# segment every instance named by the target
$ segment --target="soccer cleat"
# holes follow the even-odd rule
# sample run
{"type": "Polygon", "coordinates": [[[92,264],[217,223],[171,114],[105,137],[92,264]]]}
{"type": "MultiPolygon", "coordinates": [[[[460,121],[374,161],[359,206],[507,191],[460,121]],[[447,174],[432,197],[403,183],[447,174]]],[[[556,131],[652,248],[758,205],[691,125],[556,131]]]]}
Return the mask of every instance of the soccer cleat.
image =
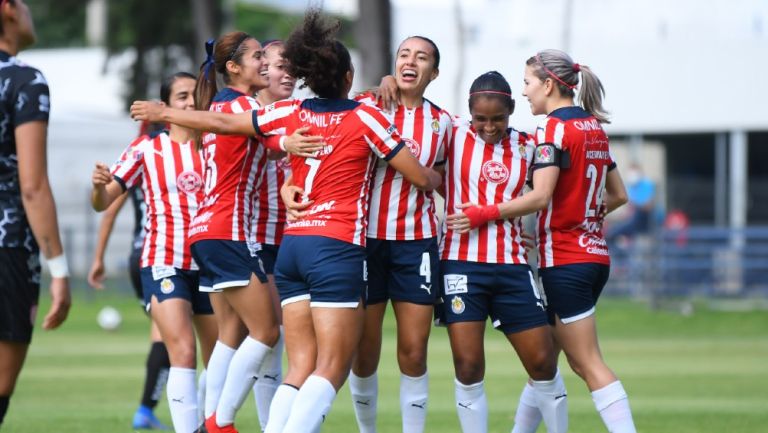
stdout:
{"type": "Polygon", "coordinates": [[[132,424],[134,430],[171,430],[171,428],[162,423],[151,410],[142,406],[134,413],[132,424]]]}
{"type": "Polygon", "coordinates": [[[204,426],[207,432],[208,433],[239,433],[234,426],[234,424],[230,424],[222,427],[219,427],[216,422],[216,413],[214,412],[209,418],[205,420],[204,426]]]}

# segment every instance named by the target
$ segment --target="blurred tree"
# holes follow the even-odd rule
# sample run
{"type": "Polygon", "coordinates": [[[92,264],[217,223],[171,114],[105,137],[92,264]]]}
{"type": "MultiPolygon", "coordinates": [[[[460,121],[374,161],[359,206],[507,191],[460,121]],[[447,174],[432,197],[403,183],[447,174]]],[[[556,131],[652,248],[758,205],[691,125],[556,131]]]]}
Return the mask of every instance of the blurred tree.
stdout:
{"type": "Polygon", "coordinates": [[[391,60],[393,55],[391,44],[391,6],[389,0],[358,0],[359,16],[354,28],[354,35],[358,45],[362,68],[361,75],[363,87],[378,85],[382,76],[393,73],[391,60]]]}
{"type": "Polygon", "coordinates": [[[47,48],[81,46],[85,45],[85,38],[86,2],[79,0],[26,0],[34,18],[36,31],[38,38],[36,48],[47,48]]]}

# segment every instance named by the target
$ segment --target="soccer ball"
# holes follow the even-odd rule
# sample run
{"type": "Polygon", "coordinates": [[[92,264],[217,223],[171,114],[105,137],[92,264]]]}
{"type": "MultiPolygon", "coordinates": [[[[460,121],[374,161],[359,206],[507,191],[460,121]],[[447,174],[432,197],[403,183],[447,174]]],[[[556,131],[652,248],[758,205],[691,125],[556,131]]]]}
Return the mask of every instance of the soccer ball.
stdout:
{"type": "Polygon", "coordinates": [[[105,306],[99,311],[97,318],[97,322],[101,328],[107,331],[114,331],[118,329],[122,321],[122,317],[118,310],[110,306],[105,306]]]}

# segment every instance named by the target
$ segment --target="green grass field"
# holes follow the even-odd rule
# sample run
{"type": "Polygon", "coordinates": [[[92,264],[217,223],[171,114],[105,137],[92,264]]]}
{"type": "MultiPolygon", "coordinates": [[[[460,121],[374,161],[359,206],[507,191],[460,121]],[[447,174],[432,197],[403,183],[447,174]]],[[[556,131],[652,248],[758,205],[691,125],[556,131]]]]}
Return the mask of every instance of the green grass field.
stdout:
{"type": "MultiPolygon", "coordinates": [[[[629,394],[639,432],[746,432],[768,431],[768,311],[721,312],[698,308],[690,318],[669,312],[651,312],[643,303],[606,299],[598,308],[598,322],[603,350],[608,363],[617,372],[629,394]]],[[[132,298],[101,294],[88,296],[78,291],[70,318],[63,328],[54,332],[37,331],[2,431],[10,433],[54,432],[65,433],[130,431],[130,421],[139,399],[148,344],[147,321],[132,298]],[[95,317],[103,305],[113,305],[123,313],[124,321],[119,332],[107,333],[98,328],[95,317]]],[[[519,393],[525,381],[523,370],[513,351],[500,334],[489,329],[486,346],[488,364],[486,382],[490,411],[490,432],[510,432],[519,393]]],[[[429,351],[430,396],[427,432],[456,432],[460,430],[454,408],[452,363],[445,330],[437,327],[433,332],[429,351]]],[[[398,400],[399,375],[394,358],[393,320],[389,315],[386,324],[384,349],[380,375],[379,432],[400,432],[398,400]]],[[[605,432],[586,388],[561,359],[561,366],[569,392],[571,433],[605,432]]],[[[341,390],[324,427],[323,432],[357,432],[347,387],[341,390]]],[[[250,397],[236,419],[241,432],[259,432],[253,401],[250,397]]],[[[156,411],[170,425],[170,417],[164,399],[156,411]]]]}

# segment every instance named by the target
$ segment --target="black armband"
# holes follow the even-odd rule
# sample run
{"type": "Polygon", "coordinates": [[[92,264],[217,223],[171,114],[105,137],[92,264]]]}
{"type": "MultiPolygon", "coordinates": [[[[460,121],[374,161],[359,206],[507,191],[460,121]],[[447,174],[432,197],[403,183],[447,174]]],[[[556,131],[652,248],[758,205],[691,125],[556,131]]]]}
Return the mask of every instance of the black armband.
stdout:
{"type": "Polygon", "coordinates": [[[534,170],[545,167],[554,166],[564,169],[570,168],[570,153],[562,150],[550,142],[537,145],[534,154],[533,162],[532,166],[534,170]]]}

